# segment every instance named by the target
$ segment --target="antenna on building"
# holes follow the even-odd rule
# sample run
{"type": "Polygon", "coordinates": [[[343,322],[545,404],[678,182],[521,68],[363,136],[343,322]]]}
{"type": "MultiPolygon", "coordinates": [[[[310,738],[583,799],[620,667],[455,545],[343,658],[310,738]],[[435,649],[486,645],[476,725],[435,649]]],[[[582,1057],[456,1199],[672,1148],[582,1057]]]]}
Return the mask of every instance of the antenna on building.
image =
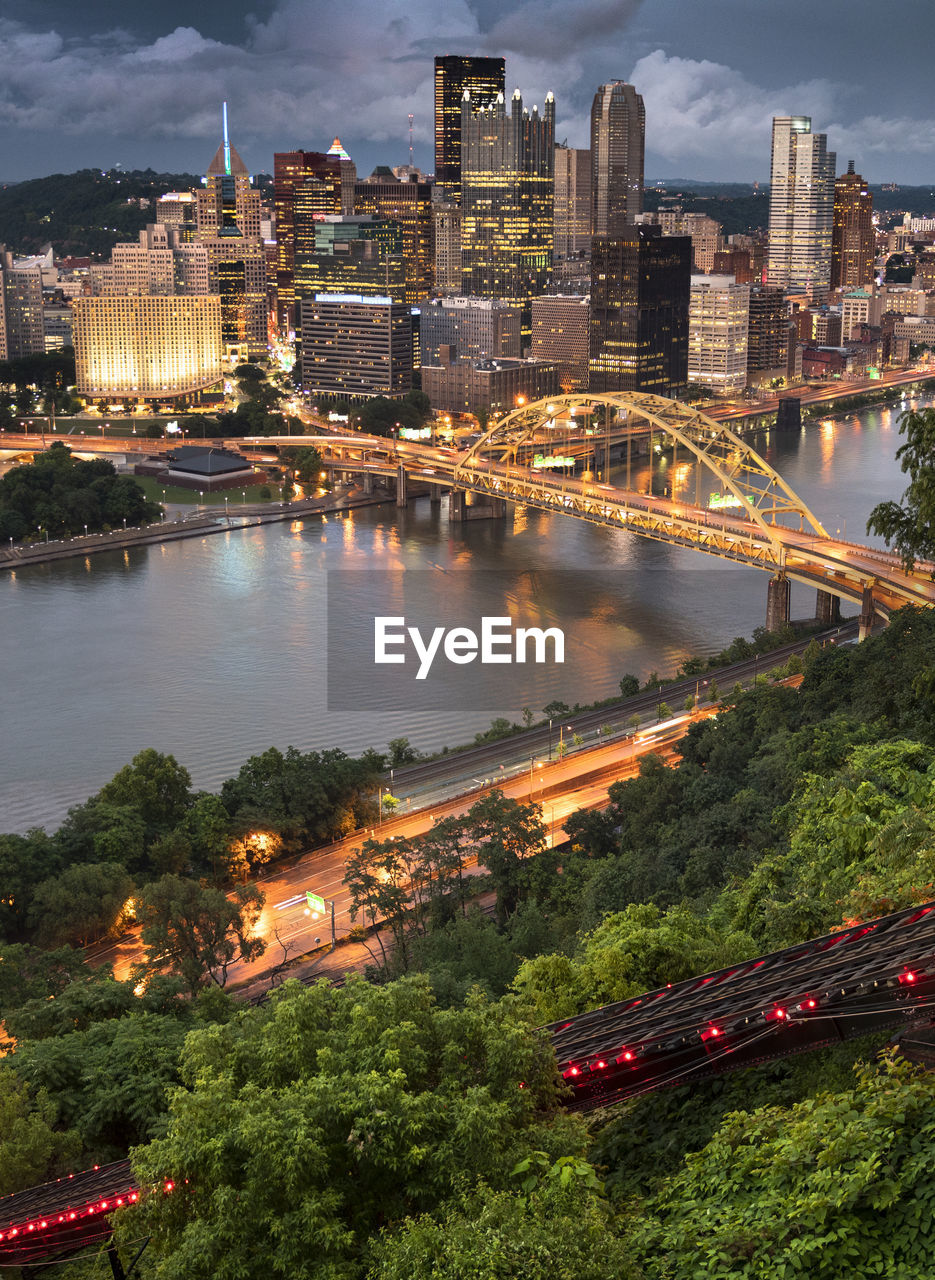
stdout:
{"type": "Polygon", "coordinates": [[[224,171],[226,175],[231,175],[231,151],[228,132],[227,107],[227,102],[224,100],[222,110],[223,124],[224,171]]]}
{"type": "Polygon", "coordinates": [[[409,113],[408,117],[409,129],[409,165],[411,170],[413,166],[413,127],[414,117],[412,113],[409,113]]]}

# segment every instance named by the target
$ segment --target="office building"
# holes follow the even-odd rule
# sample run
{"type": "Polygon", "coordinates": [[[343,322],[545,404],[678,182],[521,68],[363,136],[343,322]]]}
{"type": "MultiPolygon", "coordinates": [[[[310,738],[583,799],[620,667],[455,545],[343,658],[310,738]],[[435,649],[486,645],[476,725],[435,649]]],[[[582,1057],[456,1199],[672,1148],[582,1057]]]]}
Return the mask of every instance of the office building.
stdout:
{"type": "Polygon", "coordinates": [[[390,297],[330,294],[300,301],[301,333],[300,363],[302,386],[313,392],[336,395],[352,400],[377,396],[400,397],[412,388],[413,338],[411,310],[407,304],[395,302],[390,297]]]}
{"type": "Polygon", "coordinates": [[[571,148],[558,143],[555,148],[554,167],[554,216],[553,257],[555,261],[582,257],[590,252],[591,218],[591,154],[589,150],[571,148]]]}
{"type": "Polygon", "coordinates": [[[420,336],[422,361],[432,365],[463,359],[521,357],[521,309],[518,305],[496,300],[456,296],[424,303],[420,308],[420,336]]]}
{"type": "Polygon", "coordinates": [[[12,253],[0,244],[0,360],[11,360],[45,351],[45,339],[43,313],[42,270],[40,264],[16,265],[12,253]]]}
{"type": "Polygon", "coordinates": [[[343,179],[340,156],[316,152],[295,151],[274,154],[274,194],[276,233],[276,295],[277,324],[282,335],[295,328],[295,292],[294,267],[297,248],[300,255],[314,253],[316,220],[325,215],[342,215],[344,206],[343,179]]]}
{"type": "Polygon", "coordinates": [[[131,297],[83,297],[74,301],[74,332],[78,393],[91,398],[133,397],[163,402],[187,396],[218,383],[221,377],[222,342],[221,333],[221,304],[219,296],[187,297],[154,295],[131,297]]]}
{"type": "Polygon", "coordinates": [[[748,343],[748,383],[755,385],[786,377],[790,342],[790,327],[789,308],[782,289],[754,283],[750,289],[748,343]]]}
{"type": "Polygon", "coordinates": [[[462,254],[462,218],[460,204],[433,201],[432,208],[435,261],[435,291],[442,295],[459,293],[461,286],[462,254]]]}
{"type": "Polygon", "coordinates": [[[850,160],[846,173],[837,177],[834,186],[833,222],[830,284],[832,289],[859,289],[872,284],[874,276],[875,237],[872,219],[872,196],[865,180],[854,172],[854,163],[850,160]]]}
{"type": "Polygon", "coordinates": [[[688,237],[663,236],[657,226],[631,225],[616,237],[595,236],[592,240],[589,362],[589,390],[593,392],[634,391],[677,397],[687,383],[688,334],[691,264],[691,242],[688,237]]]}
{"type": "Polygon", "coordinates": [[[344,148],[339,137],[335,137],[331,146],[326,154],[338,160],[341,182],[341,193],[342,213],[346,216],[352,216],[355,211],[354,201],[357,178],[356,166],[351,158],[344,148]]]}
{"type": "Polygon", "coordinates": [[[406,288],[402,230],[397,222],[371,215],[341,216],[330,215],[315,224],[314,254],[297,253],[295,264],[295,287],[297,299],[310,298],[322,293],[358,294],[365,296],[388,296],[399,302],[405,301],[406,288]]]}
{"type": "Polygon", "coordinates": [[[688,381],[708,388],[716,394],[735,395],[743,391],[747,374],[750,285],[736,283],[733,276],[695,275],[691,277],[688,348],[688,381]]]}
{"type": "Polygon", "coordinates": [[[260,239],[261,202],[260,193],[252,188],[249,173],[243,161],[227,137],[225,112],[224,137],[207,170],[204,187],[194,193],[196,206],[195,217],[198,235],[206,239],[223,234],[237,233],[241,236],[260,239]]]}
{"type": "Polygon", "coordinates": [[[826,135],[812,133],[810,117],[773,118],[768,253],[766,282],[790,293],[802,293],[817,301],[823,300],[830,286],[834,188],[835,152],[828,152],[826,135]]]}
{"type": "Polygon", "coordinates": [[[693,268],[697,273],[711,274],[714,270],[715,256],[722,244],[722,225],[703,213],[686,213],[680,206],[673,208],[639,215],[636,221],[660,226],[663,235],[687,235],[691,237],[692,243],[693,268]]]}
{"type": "Polygon", "coordinates": [[[548,92],[541,117],[535,105],[530,113],[524,109],[522,97],[516,89],[507,115],[503,96],[475,114],[467,96],[462,105],[462,294],[503,299],[519,303],[524,309],[524,331],[528,333],[529,300],[547,290],[551,274],[553,239],[554,97],[548,92]]]}
{"type": "Polygon", "coordinates": [[[435,184],[445,203],[460,204],[461,197],[462,102],[467,91],[474,111],[495,101],[498,95],[505,95],[505,63],[503,58],[448,55],[435,58],[435,184]]]}
{"type": "Polygon", "coordinates": [[[422,367],[422,389],[428,395],[433,408],[441,412],[475,414],[483,410],[498,414],[509,412],[523,402],[529,402],[559,393],[558,374],[553,362],[502,358],[490,360],[468,360],[446,365],[422,367]]]}
{"type": "Polygon", "coordinates": [[[414,306],[434,293],[435,263],[432,189],[430,184],[416,180],[401,181],[388,172],[374,174],[368,179],[357,183],[355,189],[355,212],[360,215],[372,215],[397,222],[402,232],[402,254],[405,265],[406,287],[406,301],[414,306]]]}
{"type": "Polygon", "coordinates": [[[614,81],[600,86],[594,98],[591,113],[591,162],[592,234],[596,236],[612,236],[642,213],[644,175],[645,110],[642,98],[631,85],[621,81],[614,81]]]}
{"type": "Polygon", "coordinates": [[[590,313],[590,300],[588,296],[551,294],[532,299],[531,308],[531,355],[536,359],[555,363],[561,390],[567,393],[588,388],[590,313]]]}

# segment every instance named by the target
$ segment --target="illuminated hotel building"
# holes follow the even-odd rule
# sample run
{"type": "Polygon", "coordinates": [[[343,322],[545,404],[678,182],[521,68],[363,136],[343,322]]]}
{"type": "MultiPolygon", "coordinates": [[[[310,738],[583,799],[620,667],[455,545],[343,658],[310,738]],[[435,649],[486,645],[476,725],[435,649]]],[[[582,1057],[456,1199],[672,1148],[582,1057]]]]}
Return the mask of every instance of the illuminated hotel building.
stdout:
{"type": "Polygon", "coordinates": [[[686,236],[663,236],[658,226],[626,226],[619,236],[592,238],[589,364],[589,390],[593,392],[634,391],[676,397],[687,383],[688,327],[692,241],[686,236]]]}
{"type": "Polygon", "coordinates": [[[593,100],[591,114],[591,166],[592,233],[596,236],[613,236],[641,212],[643,204],[645,131],[645,110],[643,100],[632,85],[618,80],[600,86],[593,100]]]}
{"type": "Polygon", "coordinates": [[[766,283],[779,287],[790,293],[807,293],[815,300],[823,300],[830,286],[834,188],[835,152],[828,152],[826,134],[812,134],[810,117],[773,118],[768,253],[766,283]]]}
{"type": "Polygon", "coordinates": [[[416,180],[401,181],[391,176],[381,176],[356,183],[354,213],[373,215],[382,219],[390,219],[399,224],[402,234],[402,251],[406,274],[406,301],[414,306],[434,293],[435,263],[432,187],[429,183],[416,180]]]}
{"type": "Polygon", "coordinates": [[[524,306],[524,332],[529,333],[529,305],[531,298],[545,292],[551,280],[553,238],[554,152],[555,103],[551,91],[546,96],[543,113],[525,111],[518,88],[513,95],[508,116],[502,94],[494,104],[475,113],[467,96],[462,105],[462,295],[511,300],[524,306]]]}
{"type": "Polygon", "coordinates": [[[505,63],[503,58],[489,57],[469,57],[450,55],[435,58],[435,183],[445,202],[459,204],[461,200],[462,101],[467,90],[475,111],[495,101],[498,95],[505,95],[505,63]]]}
{"type": "Polygon", "coordinates": [[[749,284],[737,284],[731,276],[696,275],[691,277],[688,347],[688,381],[711,388],[715,393],[734,394],[743,391],[747,376],[750,288],[749,284]]]}
{"type": "Polygon", "coordinates": [[[834,194],[830,284],[832,289],[859,289],[872,283],[874,279],[875,238],[872,220],[873,200],[867,184],[862,177],[854,173],[854,163],[850,160],[846,174],[837,177],[834,186],[834,194]]]}
{"type": "Polygon", "coordinates": [[[91,398],[128,397],[155,400],[166,400],[189,395],[218,383],[222,375],[221,302],[217,295],[198,296],[82,297],[74,300],[74,336],[78,394],[91,398]]]}
{"type": "Polygon", "coordinates": [[[324,215],[339,215],[343,214],[342,163],[340,155],[315,152],[294,151],[274,154],[274,192],[276,231],[276,266],[277,322],[282,334],[295,326],[295,293],[294,270],[296,251],[300,256],[315,253],[315,222],[324,215]]]}

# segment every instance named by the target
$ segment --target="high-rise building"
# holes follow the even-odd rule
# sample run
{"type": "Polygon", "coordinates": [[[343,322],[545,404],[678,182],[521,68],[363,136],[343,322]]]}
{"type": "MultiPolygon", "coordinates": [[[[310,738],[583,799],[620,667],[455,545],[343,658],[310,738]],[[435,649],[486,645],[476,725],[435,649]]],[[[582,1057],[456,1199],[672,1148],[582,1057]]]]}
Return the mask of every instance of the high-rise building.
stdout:
{"type": "Polygon", "coordinates": [[[166,401],[191,394],[219,382],[222,370],[221,305],[218,295],[197,296],[81,297],[74,301],[74,332],[78,392],[90,397],[133,397],[166,401]]]}
{"type": "Polygon", "coordinates": [[[596,236],[613,236],[642,211],[644,178],[645,110],[643,100],[632,85],[618,80],[599,86],[593,101],[591,113],[591,164],[592,234],[596,236]]]}
{"type": "Polygon", "coordinates": [[[381,174],[355,184],[355,210],[357,214],[370,214],[398,222],[402,232],[402,248],[406,277],[406,301],[413,305],[432,295],[434,288],[434,232],[431,184],[417,180],[400,181],[391,174],[381,174]]]}
{"type": "Polygon", "coordinates": [[[467,95],[462,105],[462,294],[511,300],[524,306],[524,330],[528,333],[529,299],[546,291],[551,275],[553,240],[554,96],[548,92],[541,117],[535,105],[531,113],[525,110],[519,89],[515,91],[508,116],[503,97],[475,114],[467,95]]]}
{"type": "Polygon", "coordinates": [[[440,295],[457,294],[461,287],[462,253],[462,218],[460,205],[446,202],[433,202],[432,208],[435,257],[435,288],[440,295]]]}
{"type": "Polygon", "coordinates": [[[351,158],[344,148],[339,137],[335,137],[332,144],[327,153],[328,156],[337,157],[341,176],[342,212],[345,216],[352,216],[355,211],[354,201],[357,178],[356,166],[351,158]]]}
{"type": "Polygon", "coordinates": [[[790,327],[789,308],[782,289],[762,284],[752,284],[750,291],[748,347],[748,383],[759,383],[786,376],[788,356],[790,327]]]}
{"type": "Polygon", "coordinates": [[[295,264],[295,285],[297,300],[325,293],[352,294],[366,296],[389,296],[399,303],[405,300],[405,266],[402,254],[402,229],[397,222],[371,215],[341,216],[329,215],[315,225],[315,253],[297,254],[295,264]]]}
{"type": "Polygon", "coordinates": [[[810,117],[779,117],[773,118],[767,283],[793,293],[806,293],[816,300],[822,300],[830,287],[832,227],[833,220],[835,153],[828,151],[826,135],[812,133],[810,117]]]}
{"type": "Polygon", "coordinates": [[[708,387],[717,394],[737,394],[744,389],[747,374],[750,285],[736,283],[733,276],[696,275],[691,278],[688,353],[688,381],[708,387]]]}
{"type": "Polygon", "coordinates": [[[521,307],[515,304],[489,299],[458,297],[451,297],[424,303],[421,308],[420,330],[421,354],[425,364],[435,365],[461,359],[521,357],[521,307]]]}
{"type": "Polygon", "coordinates": [[[330,294],[300,301],[301,327],[300,363],[303,386],[312,391],[356,399],[378,396],[395,397],[404,395],[412,387],[413,337],[411,310],[408,304],[394,302],[388,297],[330,294]]]}
{"type": "Polygon", "coordinates": [[[686,213],[679,205],[674,208],[639,215],[637,221],[660,226],[664,235],[689,235],[692,240],[692,247],[694,270],[699,273],[713,273],[715,256],[722,243],[722,227],[720,223],[704,214],[698,213],[686,213]]]}
{"type": "Polygon", "coordinates": [[[531,355],[536,359],[554,362],[562,391],[567,393],[588,388],[590,301],[588,296],[551,294],[532,299],[531,308],[531,355]]]}
{"type": "Polygon", "coordinates": [[[571,148],[558,143],[555,148],[554,170],[554,239],[553,256],[555,261],[578,257],[589,253],[591,229],[591,154],[589,150],[571,148]]]}
{"type": "Polygon", "coordinates": [[[435,58],[435,184],[446,202],[459,204],[461,200],[462,101],[466,90],[470,95],[472,109],[476,111],[496,100],[497,96],[505,94],[505,63],[503,58],[448,55],[435,58]]]}
{"type": "Polygon", "coordinates": [[[634,391],[677,397],[687,383],[688,326],[691,264],[691,240],[684,236],[663,236],[658,226],[631,225],[614,237],[596,236],[592,239],[589,365],[589,390],[593,392],[634,391]]]}
{"type": "Polygon", "coordinates": [[[260,238],[260,193],[251,188],[249,171],[234,147],[230,143],[227,130],[227,115],[225,102],[223,117],[223,139],[207,170],[204,188],[195,192],[197,232],[205,239],[224,234],[238,234],[244,237],[260,238]]]}
{"type": "Polygon", "coordinates": [[[274,154],[274,190],[276,233],[276,268],[277,324],[282,334],[295,326],[295,300],[294,267],[297,246],[300,254],[314,253],[315,223],[321,216],[329,214],[341,215],[343,211],[341,156],[315,152],[294,151],[274,154]]]}
{"type": "Polygon", "coordinates": [[[0,360],[13,360],[27,355],[42,353],[45,349],[41,266],[37,265],[15,266],[13,255],[0,243],[0,360]]]}
{"type": "Polygon", "coordinates": [[[874,274],[875,239],[872,217],[872,196],[865,180],[854,172],[854,163],[850,160],[846,174],[837,177],[834,186],[833,220],[830,285],[832,289],[859,289],[873,282],[874,274]]]}

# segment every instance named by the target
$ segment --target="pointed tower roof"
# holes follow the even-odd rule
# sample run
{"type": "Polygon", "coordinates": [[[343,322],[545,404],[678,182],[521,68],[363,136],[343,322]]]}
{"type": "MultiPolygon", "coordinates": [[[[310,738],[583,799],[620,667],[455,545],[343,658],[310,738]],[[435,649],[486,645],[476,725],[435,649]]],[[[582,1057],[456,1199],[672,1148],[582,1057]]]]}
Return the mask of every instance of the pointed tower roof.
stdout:
{"type": "Polygon", "coordinates": [[[329,155],[335,155],[344,160],[350,160],[351,158],[344,148],[339,137],[335,137],[333,142],[327,153],[329,155]]]}
{"type": "MultiPolygon", "coordinates": [[[[223,141],[207,170],[207,176],[222,176],[226,173],[225,162],[225,149],[223,141]]],[[[249,171],[234,147],[230,145],[230,174],[240,176],[244,175],[249,176],[249,171]]]]}

